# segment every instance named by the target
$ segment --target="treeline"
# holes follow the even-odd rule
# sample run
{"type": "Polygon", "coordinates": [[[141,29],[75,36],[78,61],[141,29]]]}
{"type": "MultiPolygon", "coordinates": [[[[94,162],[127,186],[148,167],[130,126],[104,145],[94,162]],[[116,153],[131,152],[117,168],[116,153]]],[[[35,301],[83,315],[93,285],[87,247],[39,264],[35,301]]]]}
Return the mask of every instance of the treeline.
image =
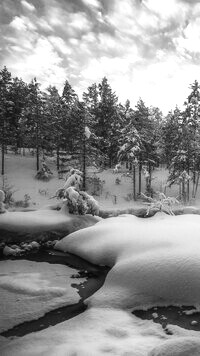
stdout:
{"type": "Polygon", "coordinates": [[[40,90],[40,86],[35,77],[30,83],[26,83],[21,79],[15,77],[4,67],[0,72],[0,140],[2,156],[2,162],[1,173],[4,174],[4,156],[7,145],[11,145],[16,154],[23,147],[34,148],[36,152],[36,169],[39,170],[39,159],[41,152],[50,153],[56,152],[58,171],[60,163],[60,152],[64,151],[71,155],[78,157],[82,167],[93,163],[105,167],[110,167],[122,161],[126,161],[133,173],[133,182],[135,182],[136,167],[139,174],[139,183],[138,192],[133,184],[134,199],[141,191],[141,174],[145,172],[146,180],[146,189],[148,194],[152,194],[151,185],[151,169],[160,163],[166,163],[170,171],[169,180],[170,184],[179,183],[181,195],[185,201],[189,199],[190,195],[196,196],[200,172],[200,157],[199,153],[200,147],[199,125],[200,109],[200,89],[197,80],[191,86],[191,92],[186,101],[184,111],[177,108],[164,117],[158,107],[147,107],[141,98],[133,109],[128,99],[125,104],[119,103],[118,99],[105,76],[99,84],[95,83],[88,87],[80,100],[68,81],[66,79],[61,95],[55,86],[50,86],[44,91],[40,90]],[[192,191],[190,191],[191,181],[192,183],[192,191]]]}

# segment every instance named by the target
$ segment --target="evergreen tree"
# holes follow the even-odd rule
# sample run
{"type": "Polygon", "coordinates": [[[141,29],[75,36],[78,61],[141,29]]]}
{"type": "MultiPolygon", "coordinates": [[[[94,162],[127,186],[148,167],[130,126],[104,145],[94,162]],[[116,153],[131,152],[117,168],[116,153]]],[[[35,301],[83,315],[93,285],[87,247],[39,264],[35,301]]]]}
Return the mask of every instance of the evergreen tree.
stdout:
{"type": "Polygon", "coordinates": [[[26,145],[30,146],[36,149],[36,166],[37,172],[39,169],[39,162],[40,152],[42,148],[44,148],[43,142],[46,128],[43,121],[44,115],[44,102],[42,93],[39,88],[40,84],[37,81],[35,77],[28,86],[28,93],[26,103],[23,114],[23,121],[26,127],[26,145]]]}
{"type": "Polygon", "coordinates": [[[116,143],[113,139],[117,134],[118,126],[116,122],[118,118],[117,107],[117,103],[118,99],[115,94],[112,90],[110,86],[106,77],[103,77],[102,82],[98,85],[99,95],[99,102],[98,121],[97,125],[96,134],[100,139],[99,142],[99,147],[103,155],[108,158],[109,165],[111,168],[113,158],[117,154],[116,143]]]}
{"type": "Polygon", "coordinates": [[[134,125],[138,132],[139,133],[142,144],[139,156],[139,196],[141,193],[141,184],[142,166],[147,163],[148,159],[149,151],[148,142],[149,144],[149,138],[151,137],[151,133],[152,129],[151,124],[149,120],[149,111],[142,99],[139,99],[136,106],[136,110],[134,112],[134,125]]]}
{"type": "Polygon", "coordinates": [[[15,148],[15,152],[17,153],[19,148],[24,147],[24,129],[22,119],[22,115],[24,107],[25,107],[26,99],[28,93],[28,89],[26,84],[23,80],[16,77],[12,80],[12,84],[10,87],[9,95],[10,99],[13,103],[13,108],[10,123],[10,128],[12,132],[12,142],[9,143],[15,148]]]}
{"type": "Polygon", "coordinates": [[[73,109],[77,105],[78,97],[73,89],[67,80],[66,80],[63,91],[62,95],[63,105],[62,109],[63,113],[62,127],[63,133],[62,138],[65,140],[62,140],[62,147],[70,153],[74,152],[73,151],[74,141],[74,136],[77,130],[78,130],[77,123],[75,120],[76,118],[76,114],[75,117],[72,113],[73,109]]]}
{"type": "Polygon", "coordinates": [[[121,132],[120,144],[121,146],[118,152],[118,158],[121,162],[125,161],[131,164],[133,173],[133,197],[135,201],[136,199],[136,168],[138,164],[140,157],[142,149],[142,142],[139,134],[137,130],[134,125],[133,118],[128,112],[126,112],[127,122],[126,126],[125,126],[121,132]]]}
{"type": "Polygon", "coordinates": [[[10,100],[10,90],[12,83],[12,79],[10,71],[9,73],[6,67],[4,67],[0,72],[0,137],[1,147],[2,159],[1,174],[4,175],[5,171],[5,150],[7,143],[8,145],[9,140],[12,135],[10,131],[10,123],[13,110],[14,103],[10,100]]]}
{"type": "Polygon", "coordinates": [[[162,129],[162,140],[163,156],[163,160],[165,164],[166,162],[168,169],[171,163],[171,162],[179,147],[180,141],[180,132],[181,128],[180,126],[182,118],[181,112],[177,106],[174,111],[169,112],[167,116],[163,122],[162,129]]]}
{"type": "Polygon", "coordinates": [[[57,158],[57,169],[59,170],[60,166],[60,162],[59,158],[60,154],[60,150],[65,144],[65,138],[62,125],[63,121],[63,100],[59,94],[57,88],[54,86],[48,86],[46,95],[44,93],[45,101],[45,115],[46,119],[47,127],[45,134],[46,138],[46,149],[51,151],[56,150],[57,158]]]}
{"type": "MultiPolygon", "coordinates": [[[[196,189],[195,187],[196,183],[199,179],[200,169],[200,164],[199,166],[200,161],[199,157],[200,151],[200,85],[196,79],[193,84],[190,85],[191,92],[188,97],[185,103],[185,107],[186,107],[184,115],[184,121],[185,143],[187,154],[187,170],[188,176],[192,171],[193,177],[193,189],[192,194],[194,198],[196,189]]],[[[188,198],[189,196],[189,180],[188,182],[188,198]]],[[[199,185],[197,184],[196,188],[199,185]]]]}

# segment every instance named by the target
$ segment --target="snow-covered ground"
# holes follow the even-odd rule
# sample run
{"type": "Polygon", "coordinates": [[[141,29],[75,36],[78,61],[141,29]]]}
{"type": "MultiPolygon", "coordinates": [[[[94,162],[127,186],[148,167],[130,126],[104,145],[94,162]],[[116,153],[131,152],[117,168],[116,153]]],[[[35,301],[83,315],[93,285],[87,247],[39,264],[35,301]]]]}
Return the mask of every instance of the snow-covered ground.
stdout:
{"type": "MultiPolygon", "coordinates": [[[[0,337],[0,355],[5,356],[76,356],[102,356],[106,355],[121,356],[200,356],[199,332],[184,329],[177,326],[168,325],[168,334],[165,333],[161,326],[150,320],[141,320],[130,312],[155,306],[188,305],[200,310],[200,281],[199,277],[200,267],[200,217],[196,215],[168,216],[163,213],[158,213],[153,218],[143,219],[130,215],[125,215],[100,221],[96,224],[71,234],[56,244],[57,249],[70,252],[98,265],[107,265],[111,267],[104,284],[96,293],[87,299],[88,309],[83,313],[69,320],[43,330],[12,340],[8,338],[0,337]]],[[[71,278],[72,270],[62,266],[24,261],[5,261],[0,263],[0,281],[2,313],[2,331],[20,322],[41,316],[48,310],[77,301],[77,292],[71,286],[71,278]]],[[[55,176],[48,182],[35,181],[35,157],[25,157],[10,155],[6,155],[6,169],[8,181],[18,189],[14,196],[15,200],[21,200],[25,194],[29,194],[36,208],[56,201],[49,199],[64,182],[58,179],[54,163],[49,165],[55,176]]],[[[122,209],[141,205],[127,199],[132,192],[132,179],[118,174],[113,174],[111,169],[97,174],[105,182],[102,193],[98,198],[101,209],[122,209]],[[121,182],[118,186],[114,181],[118,176],[121,182]]],[[[168,173],[163,169],[156,169],[154,173],[153,185],[155,190],[163,191],[168,173]]],[[[42,209],[34,213],[42,225],[47,217],[42,209]]],[[[177,196],[177,186],[166,191],[167,196],[177,196]]],[[[53,211],[47,214],[61,213],[53,211]]],[[[2,215],[6,219],[7,213],[2,215]]]]}
{"type": "Polygon", "coordinates": [[[72,287],[71,284],[80,284],[84,282],[85,278],[71,278],[71,276],[77,274],[77,270],[73,269],[69,267],[56,264],[42,263],[24,260],[12,261],[13,260],[0,261],[0,303],[1,307],[0,328],[0,333],[26,321],[37,319],[49,311],[67,305],[77,303],[80,299],[77,289],[72,287]]]}
{"type": "Polygon", "coordinates": [[[56,244],[55,248],[76,254],[94,263],[102,265],[107,264],[111,269],[102,288],[86,300],[88,308],[85,312],[69,320],[42,331],[30,334],[14,340],[1,339],[2,344],[1,351],[1,356],[37,356],[41,355],[78,356],[101,356],[106,355],[121,356],[196,356],[200,354],[199,332],[189,330],[173,325],[168,325],[168,334],[166,334],[160,325],[155,323],[151,320],[141,320],[130,312],[135,309],[144,309],[151,306],[184,305],[192,305],[199,309],[200,299],[200,282],[199,278],[200,264],[200,219],[199,215],[175,216],[168,216],[163,213],[159,213],[150,219],[143,219],[128,215],[121,216],[100,221],[94,226],[72,233],[56,244]]]}
{"type": "MultiPolygon", "coordinates": [[[[54,196],[57,189],[62,188],[65,182],[64,179],[59,179],[55,164],[55,160],[49,159],[47,163],[53,174],[48,182],[35,179],[36,171],[36,158],[29,155],[25,156],[10,154],[5,155],[5,175],[10,186],[13,185],[14,197],[15,200],[23,200],[25,193],[29,195],[31,199],[30,202],[32,207],[38,208],[46,205],[53,204],[57,202],[56,198],[49,199],[54,196]]],[[[88,175],[92,177],[94,173],[104,182],[101,196],[94,196],[100,202],[100,209],[107,210],[116,210],[142,206],[143,205],[140,201],[134,202],[130,197],[133,191],[132,177],[128,177],[122,174],[124,173],[113,174],[113,170],[109,169],[98,173],[95,169],[89,168],[88,171],[88,175]],[[120,184],[115,184],[116,178],[120,178],[120,184]]],[[[168,173],[164,168],[158,168],[153,171],[152,187],[156,191],[160,191],[164,192],[168,173]]],[[[178,194],[178,187],[176,185],[166,189],[166,195],[176,197],[178,194]]],[[[145,192],[145,180],[142,176],[142,191],[145,192]]],[[[136,185],[138,188],[138,173],[136,176],[136,185]]],[[[2,175],[1,177],[0,188],[2,185],[2,175]]]]}

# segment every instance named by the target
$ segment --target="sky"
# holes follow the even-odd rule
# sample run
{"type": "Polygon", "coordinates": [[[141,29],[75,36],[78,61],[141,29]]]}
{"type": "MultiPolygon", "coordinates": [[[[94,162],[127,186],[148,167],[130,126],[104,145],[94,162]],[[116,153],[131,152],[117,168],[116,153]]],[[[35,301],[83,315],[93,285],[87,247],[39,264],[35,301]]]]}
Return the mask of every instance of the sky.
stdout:
{"type": "Polygon", "coordinates": [[[99,83],[105,75],[122,104],[129,98],[133,107],[141,96],[147,106],[158,106],[165,114],[177,105],[181,107],[190,92],[189,86],[196,80],[200,81],[200,0],[0,0],[0,69],[6,66],[13,76],[17,76],[28,82],[35,76],[41,84],[41,88],[45,88],[55,84],[60,91],[67,79],[81,99],[88,86],[94,83],[99,83]]]}

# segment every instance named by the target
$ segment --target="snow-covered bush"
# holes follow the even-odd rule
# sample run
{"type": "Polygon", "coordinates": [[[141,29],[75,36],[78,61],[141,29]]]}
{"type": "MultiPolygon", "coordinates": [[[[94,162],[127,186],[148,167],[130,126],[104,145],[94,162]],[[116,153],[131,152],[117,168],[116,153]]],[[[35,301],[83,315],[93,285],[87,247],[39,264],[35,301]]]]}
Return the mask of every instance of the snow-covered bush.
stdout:
{"type": "Polygon", "coordinates": [[[45,162],[42,162],[41,167],[41,168],[37,173],[35,177],[37,179],[42,180],[46,181],[44,180],[48,181],[53,173],[51,171],[45,162]]]}
{"type": "Polygon", "coordinates": [[[21,207],[25,208],[29,207],[31,198],[29,194],[26,193],[24,196],[24,199],[22,200],[15,201],[13,205],[16,207],[21,207]]]}
{"type": "Polygon", "coordinates": [[[142,193],[141,194],[143,198],[147,201],[147,214],[145,215],[149,215],[150,211],[153,210],[162,211],[167,213],[170,215],[174,215],[172,209],[175,205],[179,204],[179,202],[176,198],[172,197],[166,197],[164,193],[160,192],[158,192],[156,193],[157,197],[156,198],[152,198],[142,193]]]}
{"type": "Polygon", "coordinates": [[[5,200],[5,195],[4,191],[0,190],[0,214],[3,213],[7,212],[6,211],[4,202],[5,200]]]}
{"type": "Polygon", "coordinates": [[[3,180],[3,184],[1,190],[4,192],[5,196],[3,201],[5,205],[6,208],[8,208],[8,207],[13,205],[14,204],[14,200],[13,196],[16,191],[16,190],[12,189],[14,188],[14,186],[9,184],[7,180],[7,177],[4,177],[3,180]]]}
{"type": "Polygon", "coordinates": [[[63,188],[66,189],[72,186],[76,188],[78,190],[80,190],[82,186],[83,181],[82,174],[83,176],[82,172],[76,169],[71,169],[69,173],[69,175],[63,188]]]}
{"type": "Polygon", "coordinates": [[[67,179],[62,189],[57,190],[56,195],[59,199],[63,199],[63,203],[67,206],[69,213],[73,214],[82,215],[87,214],[98,215],[99,213],[99,209],[98,202],[91,196],[85,192],[80,190],[81,189],[83,180],[81,171],[74,169],[73,168],[70,172],[70,176],[67,179]]]}

